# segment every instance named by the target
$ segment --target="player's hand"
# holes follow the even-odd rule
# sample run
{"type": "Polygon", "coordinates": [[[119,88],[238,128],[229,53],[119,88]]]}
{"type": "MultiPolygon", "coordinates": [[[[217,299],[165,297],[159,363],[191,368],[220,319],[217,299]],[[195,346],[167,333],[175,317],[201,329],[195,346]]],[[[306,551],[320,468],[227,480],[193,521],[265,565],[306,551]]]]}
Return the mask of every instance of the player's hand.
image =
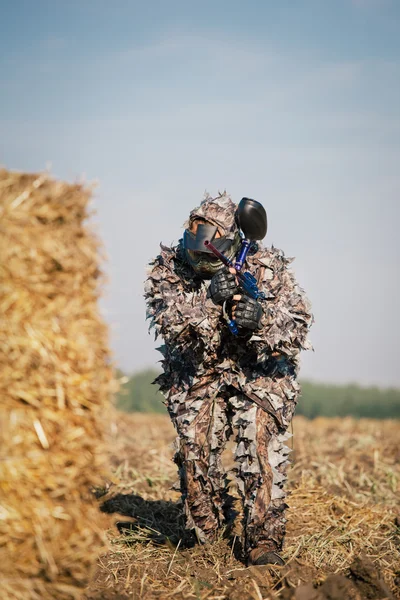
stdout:
{"type": "Polygon", "coordinates": [[[233,297],[234,302],[232,310],[232,317],[236,322],[238,328],[246,329],[254,331],[260,327],[261,320],[263,312],[261,304],[255,300],[247,296],[243,296],[236,293],[233,297]]]}
{"type": "Polygon", "coordinates": [[[211,297],[216,304],[223,304],[227,300],[231,299],[236,293],[238,289],[236,278],[234,273],[237,272],[233,269],[220,269],[212,278],[210,284],[210,293],[211,297]]]}

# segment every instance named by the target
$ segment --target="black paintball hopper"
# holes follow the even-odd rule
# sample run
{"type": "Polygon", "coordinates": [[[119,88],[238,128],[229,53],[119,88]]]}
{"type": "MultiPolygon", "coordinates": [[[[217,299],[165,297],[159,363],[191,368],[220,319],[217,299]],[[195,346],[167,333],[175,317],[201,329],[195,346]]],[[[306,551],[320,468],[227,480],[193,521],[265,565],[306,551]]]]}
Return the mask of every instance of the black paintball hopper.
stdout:
{"type": "Polygon", "coordinates": [[[249,198],[242,198],[238,206],[237,213],[237,222],[244,235],[245,239],[252,241],[257,241],[261,240],[266,236],[267,230],[267,215],[265,210],[261,203],[249,198]]]}

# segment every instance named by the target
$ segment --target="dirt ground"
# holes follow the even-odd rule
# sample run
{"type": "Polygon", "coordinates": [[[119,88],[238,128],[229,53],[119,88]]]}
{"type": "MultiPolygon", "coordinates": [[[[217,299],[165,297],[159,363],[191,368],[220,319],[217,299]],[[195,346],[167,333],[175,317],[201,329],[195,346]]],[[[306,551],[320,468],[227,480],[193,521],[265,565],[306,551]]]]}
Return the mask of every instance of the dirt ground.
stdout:
{"type": "MultiPolygon", "coordinates": [[[[110,515],[110,552],[101,557],[84,600],[100,600],[170,598],[208,600],[347,600],[400,598],[400,422],[344,419],[317,419],[312,422],[297,416],[294,421],[292,464],[288,486],[290,491],[286,542],[283,556],[286,562],[284,567],[261,566],[248,568],[236,560],[232,549],[223,537],[212,545],[199,546],[190,534],[184,530],[178,492],[171,488],[177,480],[176,467],[172,461],[174,432],[167,416],[116,413],[110,441],[113,481],[108,491],[101,499],[103,512],[110,515]]],[[[224,460],[229,468],[230,460],[229,447],[224,460]]]]}

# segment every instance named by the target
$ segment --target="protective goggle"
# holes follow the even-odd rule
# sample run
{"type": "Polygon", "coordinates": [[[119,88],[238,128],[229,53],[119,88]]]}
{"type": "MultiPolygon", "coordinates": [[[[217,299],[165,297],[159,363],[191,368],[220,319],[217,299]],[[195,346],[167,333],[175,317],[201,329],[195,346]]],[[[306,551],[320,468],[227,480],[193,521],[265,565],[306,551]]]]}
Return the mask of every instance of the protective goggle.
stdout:
{"type": "Polygon", "coordinates": [[[232,233],[218,238],[214,238],[217,232],[217,227],[209,224],[199,224],[196,233],[194,233],[187,229],[184,231],[183,240],[184,249],[199,252],[204,252],[212,254],[212,251],[207,248],[204,244],[206,240],[211,241],[218,250],[223,253],[229,249],[232,244],[234,236],[232,233]]]}

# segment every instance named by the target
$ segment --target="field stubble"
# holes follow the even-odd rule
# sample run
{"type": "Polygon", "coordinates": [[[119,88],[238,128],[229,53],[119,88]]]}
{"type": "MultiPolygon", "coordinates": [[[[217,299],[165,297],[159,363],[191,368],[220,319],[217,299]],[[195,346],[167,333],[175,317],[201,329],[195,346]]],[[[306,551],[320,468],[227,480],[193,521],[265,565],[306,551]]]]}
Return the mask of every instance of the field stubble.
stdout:
{"type": "MultiPolygon", "coordinates": [[[[167,415],[116,413],[111,441],[114,481],[104,498],[103,511],[115,514],[116,527],[109,531],[111,550],[100,559],[96,573],[86,593],[86,600],[173,598],[207,600],[239,599],[270,600],[281,598],[285,600],[364,599],[400,598],[400,510],[399,503],[400,481],[400,421],[386,421],[320,418],[310,421],[298,416],[294,421],[292,464],[289,475],[288,522],[284,553],[285,567],[246,567],[234,558],[231,546],[222,538],[212,545],[198,546],[184,528],[177,491],[171,489],[177,478],[176,467],[172,461],[174,431],[167,415]]],[[[230,451],[224,457],[229,468],[230,451]]]]}

